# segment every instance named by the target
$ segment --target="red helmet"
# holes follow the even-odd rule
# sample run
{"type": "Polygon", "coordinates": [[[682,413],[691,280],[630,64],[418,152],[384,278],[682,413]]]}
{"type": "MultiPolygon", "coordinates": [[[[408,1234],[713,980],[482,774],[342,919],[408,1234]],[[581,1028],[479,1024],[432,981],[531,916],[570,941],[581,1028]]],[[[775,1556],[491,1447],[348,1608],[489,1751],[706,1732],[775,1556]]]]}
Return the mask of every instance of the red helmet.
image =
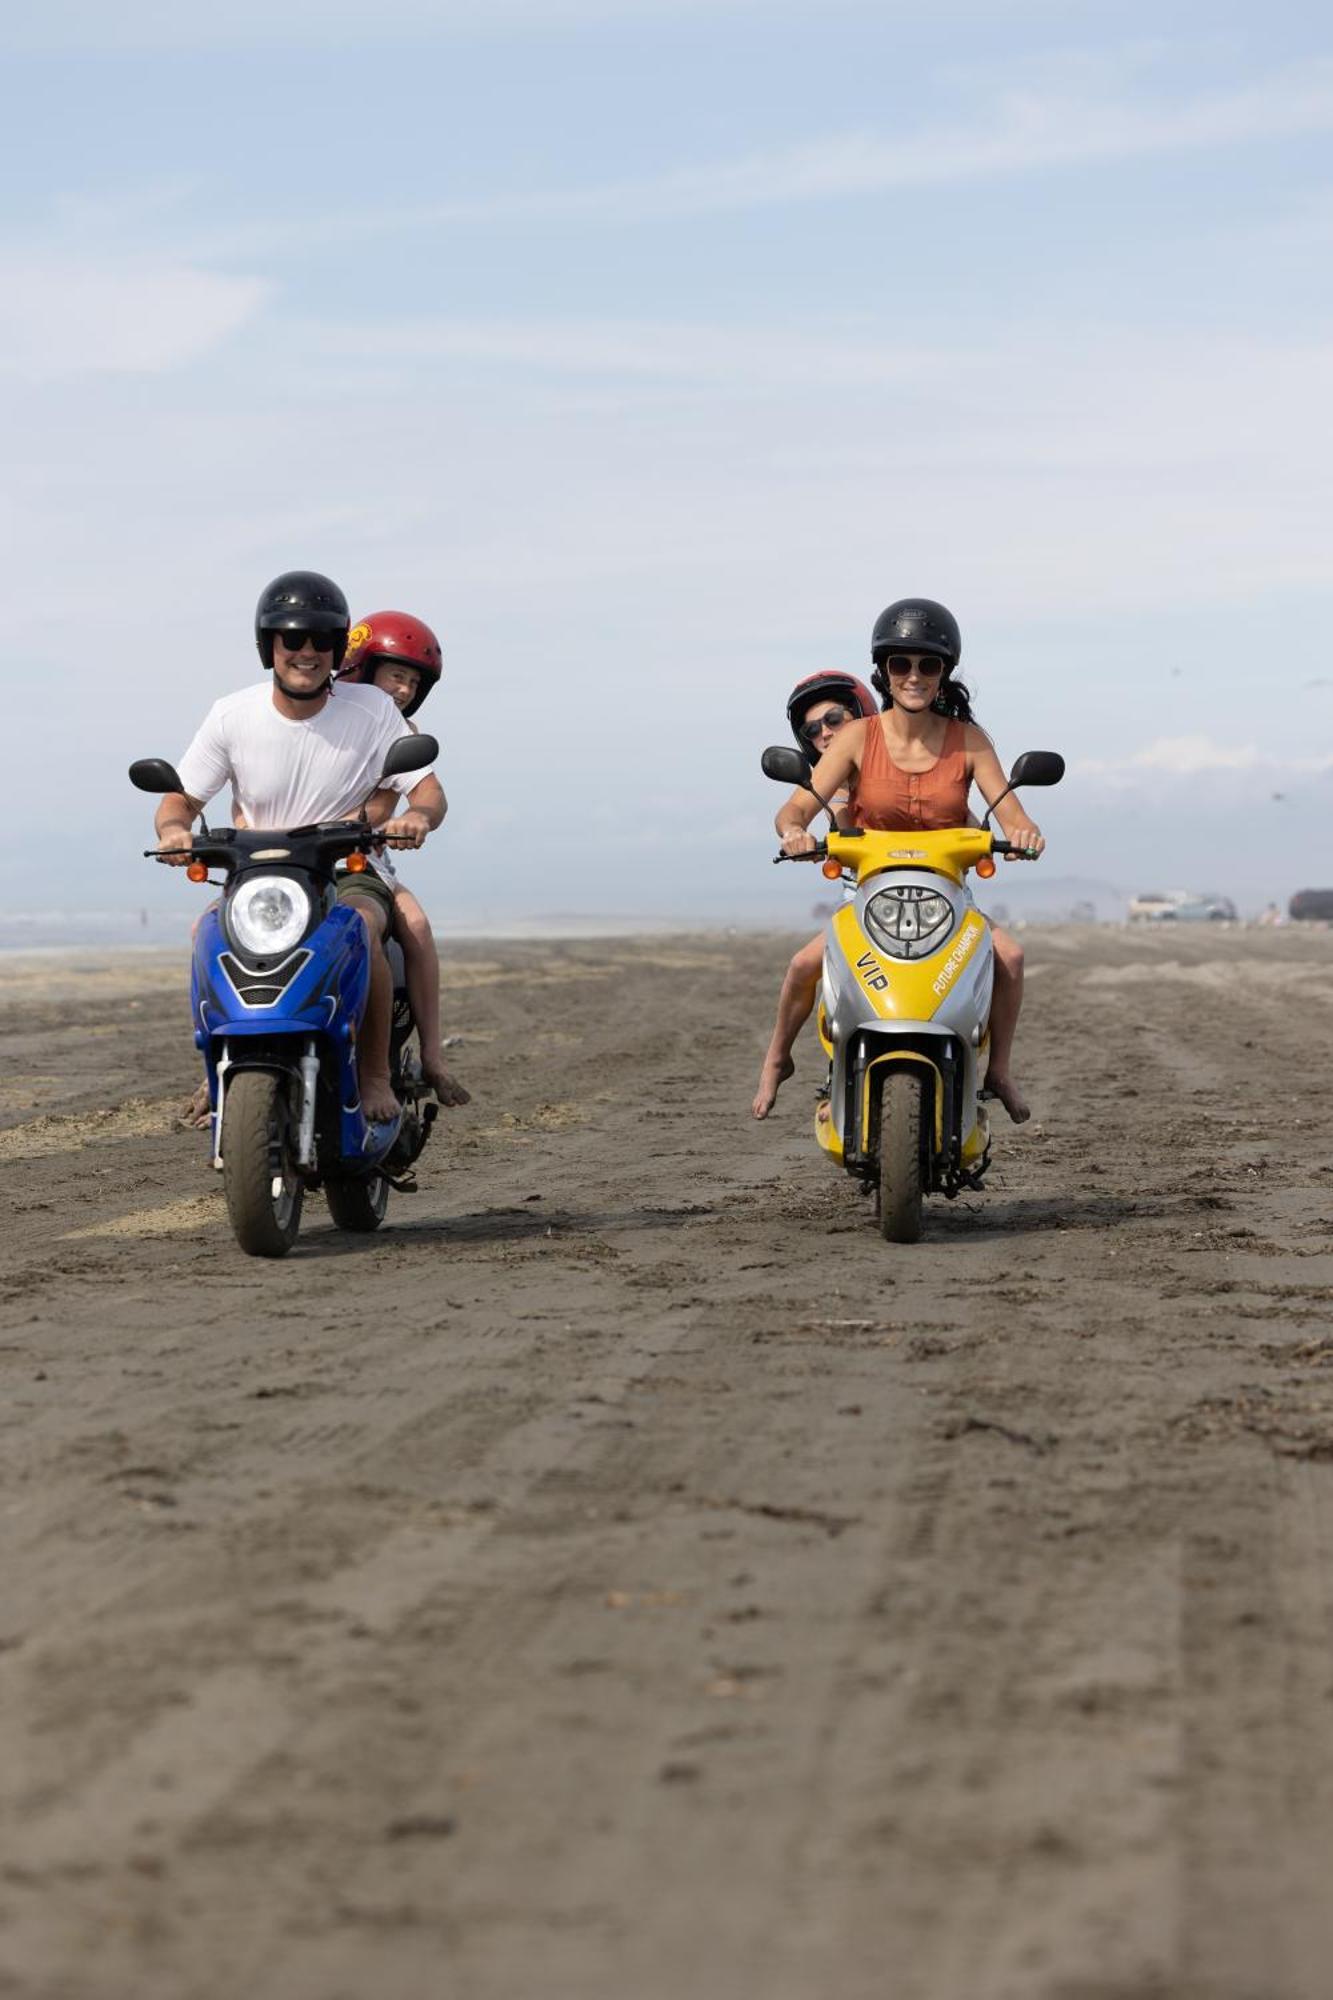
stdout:
{"type": "Polygon", "coordinates": [[[811,746],[803,739],[800,732],[807,710],[817,700],[834,700],[843,702],[864,719],[878,713],[878,705],[869,687],[854,675],[840,670],[827,670],[807,677],[794,688],[787,704],[787,714],[798,748],[809,758],[811,746]]]}
{"type": "Polygon", "coordinates": [[[349,632],[342,676],[357,682],[372,681],[376,666],[384,662],[411,666],[419,671],[421,678],[416,692],[402,714],[411,717],[441,677],[443,653],[433,630],[421,620],[400,611],[386,610],[372,614],[354,624],[349,632]]]}

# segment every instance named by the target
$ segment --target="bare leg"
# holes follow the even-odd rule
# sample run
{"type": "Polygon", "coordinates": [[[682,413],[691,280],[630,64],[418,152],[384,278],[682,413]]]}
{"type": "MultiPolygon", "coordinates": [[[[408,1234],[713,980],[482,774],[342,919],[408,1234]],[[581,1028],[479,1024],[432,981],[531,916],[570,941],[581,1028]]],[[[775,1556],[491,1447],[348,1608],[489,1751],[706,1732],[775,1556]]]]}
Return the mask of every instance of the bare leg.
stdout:
{"type": "Polygon", "coordinates": [[[771,1111],[781,1084],[795,1072],[792,1050],[798,1034],[813,1010],[818,992],[823,952],[822,932],[799,950],[790,961],[782,986],[773,1034],[763,1062],[759,1084],[752,1106],[753,1117],[763,1120],[771,1111]]]}
{"type": "Polygon", "coordinates": [[[395,894],[395,931],[403,950],[407,992],[418,1034],[423,1074],[443,1106],[456,1106],[470,1102],[470,1094],[444,1065],[440,1043],[440,1002],[439,961],[431,926],[423,908],[411,892],[400,888],[395,894]]]}
{"type": "MultiPolygon", "coordinates": [[[[190,1098],[186,1100],[177,1116],[178,1123],[194,1129],[199,1129],[209,1125],[211,1117],[209,1086],[206,1075],[190,1098]]],[[[203,915],[195,918],[191,928],[192,947],[203,915]]],[[[218,900],[208,906],[210,910],[218,907],[218,900]]]]}
{"type": "Polygon", "coordinates": [[[1014,1122],[1023,1123],[1030,1117],[1030,1109],[1010,1070],[1014,1040],[1023,996],[1024,954],[1021,945],[1002,928],[994,927],[995,977],[990,1022],[990,1054],[985,1087],[1000,1100],[1014,1122]]]}
{"type": "Polygon", "coordinates": [[[370,949],[370,991],[357,1042],[358,1073],[362,1110],[367,1119],[376,1122],[391,1121],[402,1110],[391,1088],[389,1069],[389,1044],[392,1008],[392,980],[382,942],[386,924],[385,912],[377,900],[355,896],[347,899],[366,924],[370,949]]]}

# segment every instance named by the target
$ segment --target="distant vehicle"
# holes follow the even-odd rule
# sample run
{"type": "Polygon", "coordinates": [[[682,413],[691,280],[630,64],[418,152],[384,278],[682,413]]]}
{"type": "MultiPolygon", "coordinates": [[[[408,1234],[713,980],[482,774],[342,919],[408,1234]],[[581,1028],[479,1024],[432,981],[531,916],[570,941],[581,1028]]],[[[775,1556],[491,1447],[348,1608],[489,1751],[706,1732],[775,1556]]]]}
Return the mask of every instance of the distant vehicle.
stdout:
{"type": "Polygon", "coordinates": [[[1289,917],[1294,921],[1313,921],[1328,922],[1333,921],[1333,889],[1305,889],[1293,895],[1288,906],[1289,917]]]}
{"type": "Polygon", "coordinates": [[[1146,892],[1130,901],[1127,914],[1129,922],[1158,922],[1237,921],[1237,910],[1231,899],[1221,895],[1183,890],[1174,890],[1169,892],[1146,892]]]}

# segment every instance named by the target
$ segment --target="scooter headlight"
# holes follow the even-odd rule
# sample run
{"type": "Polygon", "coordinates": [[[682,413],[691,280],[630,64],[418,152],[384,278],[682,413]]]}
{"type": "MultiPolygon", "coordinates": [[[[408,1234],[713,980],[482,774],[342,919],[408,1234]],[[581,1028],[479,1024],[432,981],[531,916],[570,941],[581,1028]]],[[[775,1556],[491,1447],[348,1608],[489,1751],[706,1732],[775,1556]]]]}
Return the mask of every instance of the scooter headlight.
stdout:
{"type": "Polygon", "coordinates": [[[290,951],[303,937],[310,917],[310,900],[303,887],[291,878],[274,875],[261,875],[244,879],[228,900],[225,912],[227,928],[238,949],[253,957],[274,957],[290,951]]]}
{"type": "Polygon", "coordinates": [[[918,959],[931,955],[942,946],[953,926],[954,912],[948,897],[917,885],[902,885],[882,889],[867,901],[864,911],[865,926],[873,941],[890,957],[906,960],[918,959]]]}

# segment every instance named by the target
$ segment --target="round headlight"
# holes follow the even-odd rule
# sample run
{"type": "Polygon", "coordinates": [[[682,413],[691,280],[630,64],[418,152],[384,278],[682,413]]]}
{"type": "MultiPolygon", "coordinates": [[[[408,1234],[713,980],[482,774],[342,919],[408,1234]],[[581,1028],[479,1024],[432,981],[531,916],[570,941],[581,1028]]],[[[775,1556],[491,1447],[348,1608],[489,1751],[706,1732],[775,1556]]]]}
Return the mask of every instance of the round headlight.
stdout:
{"type": "Polygon", "coordinates": [[[226,924],[237,947],[255,957],[277,957],[291,950],[304,935],[310,914],[310,901],[304,889],[292,879],[272,874],[245,878],[230,897],[226,907],[226,924]]]}

